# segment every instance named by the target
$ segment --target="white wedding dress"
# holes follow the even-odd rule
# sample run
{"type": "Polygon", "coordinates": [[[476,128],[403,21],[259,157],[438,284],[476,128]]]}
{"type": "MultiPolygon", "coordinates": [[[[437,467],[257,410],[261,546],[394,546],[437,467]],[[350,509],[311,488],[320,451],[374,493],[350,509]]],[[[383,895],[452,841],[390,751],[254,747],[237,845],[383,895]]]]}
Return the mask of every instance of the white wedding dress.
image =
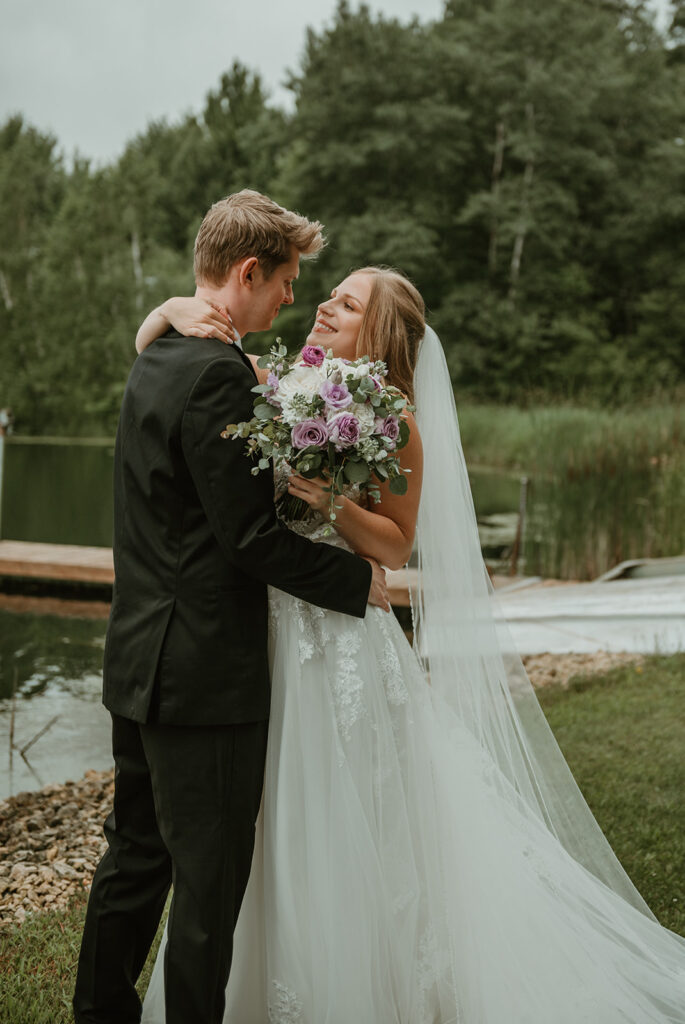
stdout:
{"type": "MultiPolygon", "coordinates": [[[[685,942],[656,923],[637,896],[626,898],[581,863],[558,838],[552,808],[548,816],[514,779],[502,742],[487,743],[473,723],[485,721],[483,709],[473,718],[439,691],[393,615],[370,607],[363,621],[323,610],[272,589],[270,593],[271,714],[264,794],[251,875],[237,926],[224,1022],[228,1024],[654,1024],[685,1023],[685,942]]],[[[158,957],[144,1008],[144,1024],[164,1023],[162,953],[158,957]]],[[[337,535],[327,536],[322,520],[292,526],[314,540],[346,546],[337,535]]],[[[462,682],[467,690],[468,657],[462,682]]]]}

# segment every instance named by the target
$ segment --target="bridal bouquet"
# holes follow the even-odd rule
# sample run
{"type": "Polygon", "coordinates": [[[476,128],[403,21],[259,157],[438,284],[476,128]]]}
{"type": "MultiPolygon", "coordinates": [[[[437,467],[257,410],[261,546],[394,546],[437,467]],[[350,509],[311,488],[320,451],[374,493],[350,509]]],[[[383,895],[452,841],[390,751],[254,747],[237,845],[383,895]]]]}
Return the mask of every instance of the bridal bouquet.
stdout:
{"type": "MultiPolygon", "coordinates": [[[[289,361],[286,347],[278,339],[269,354],[260,358],[258,366],[269,371],[267,383],[251,389],[256,395],[253,418],[248,422],[227,425],[221,436],[225,438],[241,437],[247,441],[247,455],[258,460],[251,473],[256,474],[273,464],[276,470],[284,465],[307,478],[324,477],[329,481],[331,522],[335,520],[335,497],[341,494],[346,483],[360,485],[376,503],[381,500],[377,482],[388,482],[393,494],[404,494],[407,489],[406,470],[401,469],[398,452],[408,441],[409,428],[401,413],[413,408],[398,389],[383,382],[387,369],[382,361],[372,362],[367,356],[351,361],[338,358],[316,345],[306,345],[297,360],[289,361]]],[[[279,515],[288,520],[305,519],[311,510],[307,503],[287,493],[276,502],[279,515]]]]}

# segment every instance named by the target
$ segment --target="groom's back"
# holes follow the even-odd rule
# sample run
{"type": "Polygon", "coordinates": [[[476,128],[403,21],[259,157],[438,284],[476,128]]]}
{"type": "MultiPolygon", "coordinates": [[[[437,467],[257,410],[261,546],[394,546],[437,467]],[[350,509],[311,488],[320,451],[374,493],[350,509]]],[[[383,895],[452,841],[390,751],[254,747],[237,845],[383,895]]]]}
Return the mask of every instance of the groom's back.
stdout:
{"type": "MultiPolygon", "coordinates": [[[[187,673],[202,673],[210,684],[222,659],[224,680],[226,645],[234,627],[245,637],[250,616],[256,624],[263,622],[266,610],[266,588],[228,560],[213,532],[192,475],[196,470],[184,431],[184,415],[196,382],[220,359],[224,373],[236,378],[245,405],[242,411],[248,418],[252,407],[250,388],[256,382],[241,353],[214,339],[186,339],[174,332],[156,341],[138,357],[127,382],[117,434],[114,471],[114,547],[115,585],[105,657],[105,705],[116,713],[141,721],[148,720],[155,686],[159,692],[160,674],[167,706],[160,709],[162,720],[172,721],[193,719],[186,702],[187,673]],[[235,593],[241,594],[237,610],[235,593]]],[[[226,445],[219,433],[237,410],[226,408],[225,417],[210,428],[217,445],[226,445]]],[[[211,719],[211,701],[196,709],[199,720],[211,719]]],[[[260,717],[263,703],[258,685],[254,692],[261,712],[248,717],[260,717]]],[[[269,677],[261,655],[258,675],[269,677]]],[[[226,490],[232,485],[227,473],[226,490]]]]}
{"type": "MultiPolygon", "coordinates": [[[[118,587],[133,585],[156,593],[176,585],[181,580],[204,587],[225,582],[227,573],[232,580],[237,567],[230,566],[215,539],[202,506],[182,447],[182,421],[189,395],[202,371],[218,358],[235,364],[235,373],[244,376],[246,400],[254,380],[235,349],[213,339],[188,339],[174,333],[158,340],[140,355],[131,372],[123,398],[116,444],[114,474],[114,556],[118,587]]],[[[226,423],[219,423],[216,431],[218,444],[220,431],[226,423]]]]}

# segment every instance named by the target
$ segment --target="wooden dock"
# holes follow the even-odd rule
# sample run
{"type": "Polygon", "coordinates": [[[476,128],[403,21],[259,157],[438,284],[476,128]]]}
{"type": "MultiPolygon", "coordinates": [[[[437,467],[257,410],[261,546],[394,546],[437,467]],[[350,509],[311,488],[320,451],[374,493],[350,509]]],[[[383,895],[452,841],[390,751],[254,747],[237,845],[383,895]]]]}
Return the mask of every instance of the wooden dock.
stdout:
{"type": "Polygon", "coordinates": [[[386,574],[390,602],[393,607],[410,607],[412,601],[415,608],[417,600],[418,570],[413,568],[404,568],[399,570],[388,570],[386,574]],[[410,599],[410,588],[411,590],[411,602],[410,599]]]}
{"type": "Polygon", "coordinates": [[[5,540],[0,542],[0,577],[78,583],[113,584],[114,572],[112,550],[108,548],[26,542],[5,540]]]}
{"type": "MultiPolygon", "coordinates": [[[[36,543],[4,540],[0,542],[0,579],[6,577],[39,581],[78,583],[112,584],[114,579],[112,550],[108,548],[36,543]]],[[[392,604],[396,607],[410,607],[409,587],[416,588],[417,572],[414,568],[388,572],[388,587],[392,604]]]]}

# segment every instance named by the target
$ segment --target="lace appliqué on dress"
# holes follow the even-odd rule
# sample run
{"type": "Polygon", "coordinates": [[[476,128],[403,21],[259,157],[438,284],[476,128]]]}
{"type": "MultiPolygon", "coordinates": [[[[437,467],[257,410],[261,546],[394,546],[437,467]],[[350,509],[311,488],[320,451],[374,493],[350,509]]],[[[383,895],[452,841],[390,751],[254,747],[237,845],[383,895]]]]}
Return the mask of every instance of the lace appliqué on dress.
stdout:
{"type": "Polygon", "coordinates": [[[358,672],[357,662],[355,656],[363,645],[360,628],[356,630],[349,630],[338,635],[335,642],[338,659],[337,669],[332,686],[336,719],[340,733],[345,740],[349,740],[351,736],[351,729],[366,710],[363,698],[364,683],[358,672]]]}
{"type": "Polygon", "coordinates": [[[279,981],[275,980],[271,983],[275,992],[273,1000],[269,1001],[268,1010],[268,1016],[270,1024],[300,1024],[303,1020],[303,1010],[301,1002],[295,992],[279,981]]]}
{"type": "Polygon", "coordinates": [[[327,613],[324,609],[298,599],[294,599],[293,608],[299,632],[298,648],[300,663],[303,664],[314,656],[323,654],[331,636],[327,628],[327,613]]]}
{"type": "MultiPolygon", "coordinates": [[[[419,1004],[417,1008],[419,1015],[416,1024],[435,1024],[436,1018],[436,1007],[439,1006],[438,988],[448,975],[450,967],[450,961],[448,951],[440,948],[433,926],[429,924],[424,931],[419,943],[418,956],[416,971],[419,1004]]],[[[461,1013],[455,1020],[461,1022],[461,1013]]]]}
{"type": "Polygon", "coordinates": [[[384,648],[380,663],[381,675],[387,699],[390,705],[400,706],[407,703],[409,699],[409,693],[403,675],[403,671],[391,633],[385,611],[379,610],[378,619],[379,626],[384,640],[384,648]]]}
{"type": "Polygon", "coordinates": [[[296,621],[298,632],[298,653],[301,665],[316,655],[322,655],[331,639],[331,635],[327,627],[327,614],[325,610],[296,598],[284,598],[283,594],[275,590],[270,590],[269,611],[269,633],[271,641],[275,641],[282,625],[283,607],[284,600],[287,600],[287,618],[296,621]]]}

